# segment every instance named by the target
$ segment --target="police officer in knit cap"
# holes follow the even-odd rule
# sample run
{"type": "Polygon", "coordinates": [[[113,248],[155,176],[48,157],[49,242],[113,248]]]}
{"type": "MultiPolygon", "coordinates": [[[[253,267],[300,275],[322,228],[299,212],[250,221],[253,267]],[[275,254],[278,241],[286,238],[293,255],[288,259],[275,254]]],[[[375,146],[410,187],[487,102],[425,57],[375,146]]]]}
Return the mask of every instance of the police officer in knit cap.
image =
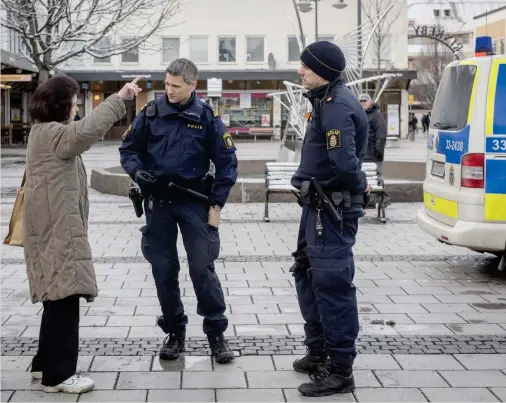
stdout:
{"type": "Polygon", "coordinates": [[[358,220],[363,214],[364,196],[369,189],[365,174],[361,169],[367,146],[368,122],[366,115],[358,100],[345,85],[341,76],[346,64],[342,51],[334,43],[319,41],[305,48],[300,57],[302,64],[298,72],[307,91],[304,95],[311,103],[313,107],[310,115],[302,149],[300,166],[291,180],[292,185],[301,191],[299,200],[303,206],[294,265],[290,270],[294,275],[299,304],[304,321],[306,355],[292,364],[296,371],[313,375],[311,382],[300,385],[298,391],[307,396],[320,396],[352,392],[355,388],[352,367],[356,354],[355,343],[359,330],[359,321],[355,287],[353,281],[355,270],[352,250],[358,228],[358,220]]]}

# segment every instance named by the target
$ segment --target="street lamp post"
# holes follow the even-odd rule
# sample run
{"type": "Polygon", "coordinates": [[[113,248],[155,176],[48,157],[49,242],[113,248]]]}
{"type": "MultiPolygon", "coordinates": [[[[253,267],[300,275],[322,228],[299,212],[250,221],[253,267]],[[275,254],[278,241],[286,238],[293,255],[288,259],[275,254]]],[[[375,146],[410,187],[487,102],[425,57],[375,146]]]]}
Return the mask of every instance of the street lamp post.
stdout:
{"type": "MultiPolygon", "coordinates": [[[[315,2],[315,41],[319,40],[318,39],[318,2],[322,0],[301,0],[298,4],[298,8],[301,12],[306,13],[312,10],[311,2],[315,2]]],[[[345,1],[343,0],[337,0],[333,5],[334,8],[339,9],[343,9],[347,7],[347,4],[343,2],[345,1]]]]}

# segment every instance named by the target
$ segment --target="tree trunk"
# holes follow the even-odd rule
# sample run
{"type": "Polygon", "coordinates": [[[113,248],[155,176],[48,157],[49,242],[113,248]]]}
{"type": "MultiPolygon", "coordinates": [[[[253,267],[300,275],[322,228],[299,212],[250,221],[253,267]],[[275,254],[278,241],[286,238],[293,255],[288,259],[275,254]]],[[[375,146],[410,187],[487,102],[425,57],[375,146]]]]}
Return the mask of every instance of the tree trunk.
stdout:
{"type": "Polygon", "coordinates": [[[49,69],[44,67],[43,67],[39,69],[39,78],[38,83],[39,85],[43,83],[49,79],[49,69]]]}

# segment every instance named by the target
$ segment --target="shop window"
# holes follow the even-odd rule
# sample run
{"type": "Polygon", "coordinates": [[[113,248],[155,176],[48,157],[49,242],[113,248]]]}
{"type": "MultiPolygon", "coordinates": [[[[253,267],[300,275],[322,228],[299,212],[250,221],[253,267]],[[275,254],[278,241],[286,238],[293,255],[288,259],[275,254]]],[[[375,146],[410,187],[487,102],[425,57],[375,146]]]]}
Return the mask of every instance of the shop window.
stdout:
{"type": "MultiPolygon", "coordinates": [[[[136,46],[123,53],[122,54],[122,62],[129,63],[138,63],[139,61],[139,48],[140,47],[136,46]]],[[[137,38],[122,38],[122,45],[125,46],[129,46],[132,42],[136,41],[137,38]]]]}
{"type": "Polygon", "coordinates": [[[238,94],[224,94],[219,100],[219,113],[224,123],[227,127],[241,130],[244,129],[266,127],[272,127],[272,108],[273,102],[272,98],[266,98],[265,94],[246,93],[238,94]]]}
{"type": "Polygon", "coordinates": [[[208,37],[191,37],[189,43],[190,41],[190,57],[193,62],[198,63],[208,63],[208,37]]]}
{"type": "Polygon", "coordinates": [[[225,63],[230,62],[236,62],[236,37],[219,37],[219,62],[225,63]]]}
{"type": "MultiPolygon", "coordinates": [[[[98,47],[99,51],[96,53],[100,53],[100,51],[106,51],[110,48],[111,44],[111,38],[109,37],[105,37],[99,42],[98,47]]],[[[111,58],[112,57],[109,56],[105,57],[94,57],[94,63],[109,63],[111,62],[111,58]]]]}
{"type": "Polygon", "coordinates": [[[180,57],[180,38],[162,38],[162,45],[163,63],[169,63],[176,59],[180,57]]]}
{"type": "Polygon", "coordinates": [[[265,62],[265,54],[264,37],[247,37],[247,62],[265,62]]]}

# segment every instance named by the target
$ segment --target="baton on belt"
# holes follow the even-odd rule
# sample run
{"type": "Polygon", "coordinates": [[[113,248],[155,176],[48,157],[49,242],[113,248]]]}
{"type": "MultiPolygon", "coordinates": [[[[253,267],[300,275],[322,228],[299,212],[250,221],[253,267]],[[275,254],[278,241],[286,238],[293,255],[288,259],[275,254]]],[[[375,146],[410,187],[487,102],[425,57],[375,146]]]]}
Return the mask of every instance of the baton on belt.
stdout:
{"type": "Polygon", "coordinates": [[[172,187],[186,193],[195,197],[205,202],[209,202],[210,200],[209,196],[207,196],[204,194],[194,190],[183,187],[172,182],[171,181],[168,185],[168,189],[172,187]]]}

